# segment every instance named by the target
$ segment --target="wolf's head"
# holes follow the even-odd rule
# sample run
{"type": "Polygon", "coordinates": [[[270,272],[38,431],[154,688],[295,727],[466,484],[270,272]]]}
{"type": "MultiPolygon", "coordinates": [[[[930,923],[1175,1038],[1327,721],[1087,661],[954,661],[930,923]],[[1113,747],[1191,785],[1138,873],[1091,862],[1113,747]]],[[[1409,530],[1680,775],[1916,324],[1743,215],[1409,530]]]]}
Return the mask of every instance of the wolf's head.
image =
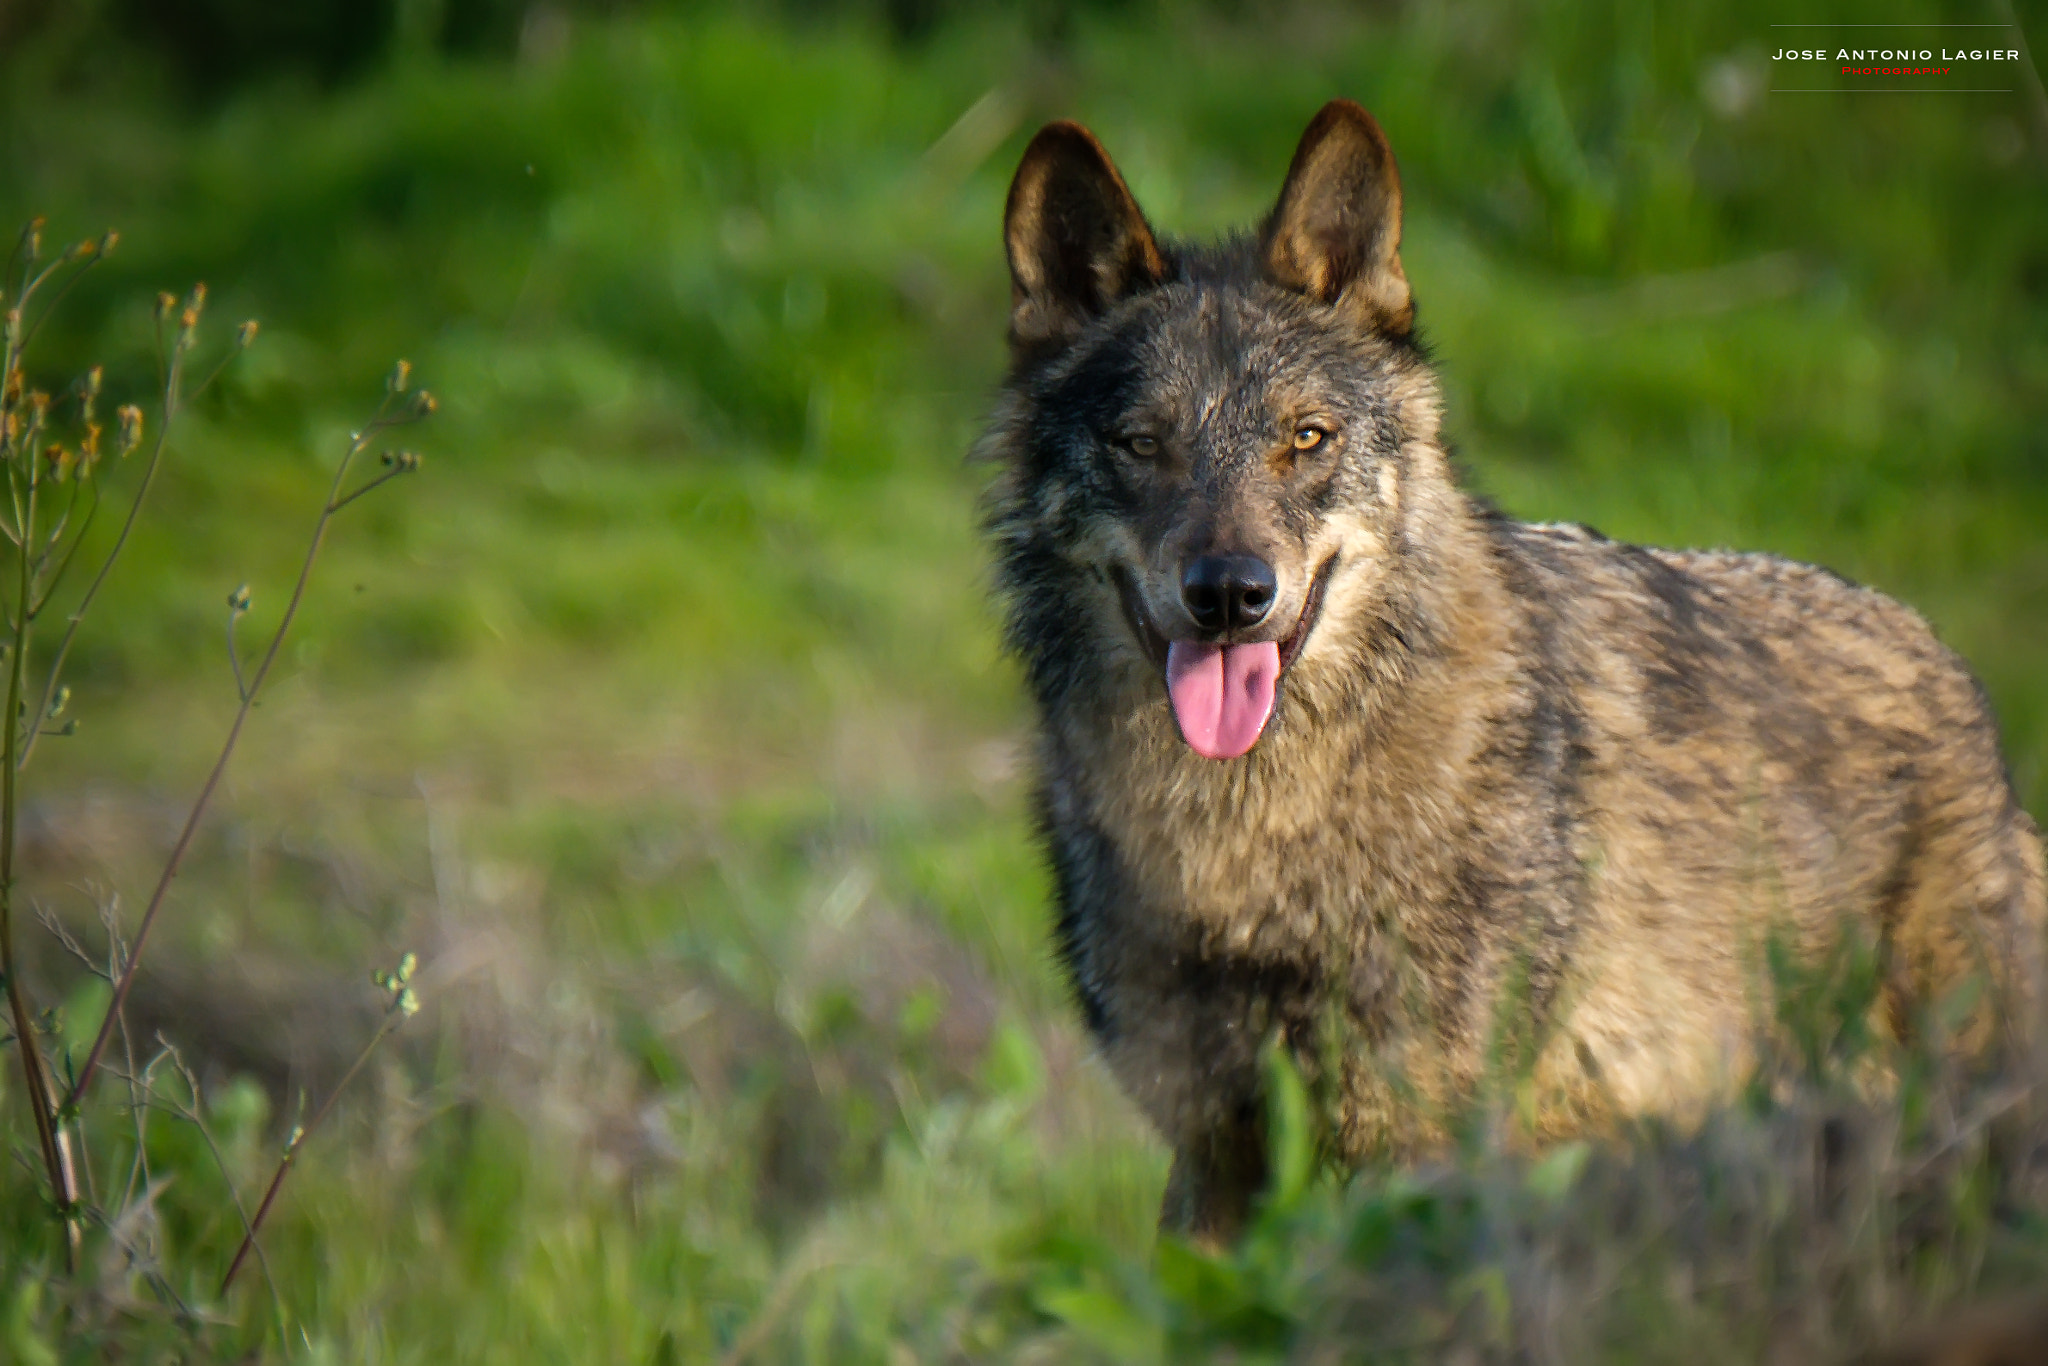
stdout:
{"type": "Polygon", "coordinates": [[[988,448],[1005,466],[990,499],[1012,639],[1044,704],[1163,686],[1186,744],[1210,759],[1238,758],[1256,745],[1293,674],[1338,667],[1344,651],[1327,640],[1373,613],[1399,526],[1409,447],[1436,441],[1436,389],[1412,334],[1413,306],[1400,261],[1401,195],[1394,159],[1379,125],[1358,105],[1341,99],[1324,107],[1305,132],[1273,210],[1255,235],[1200,248],[1158,239],[1100,143],[1077,123],[1051,123],[1028,146],[1008,196],[1004,232],[1013,285],[1013,370],[988,448]]]}

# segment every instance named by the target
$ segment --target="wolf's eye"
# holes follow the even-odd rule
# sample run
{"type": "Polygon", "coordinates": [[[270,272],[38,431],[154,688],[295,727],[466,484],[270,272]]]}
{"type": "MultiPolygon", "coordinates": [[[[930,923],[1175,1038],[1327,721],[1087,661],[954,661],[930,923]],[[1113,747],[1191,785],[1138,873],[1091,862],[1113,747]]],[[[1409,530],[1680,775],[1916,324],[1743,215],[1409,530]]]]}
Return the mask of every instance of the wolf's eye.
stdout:
{"type": "Polygon", "coordinates": [[[1321,428],[1305,425],[1295,431],[1292,438],[1293,449],[1297,452],[1309,452],[1318,448],[1326,441],[1327,433],[1321,428]]]}
{"type": "Polygon", "coordinates": [[[1126,437],[1122,443],[1131,453],[1141,458],[1149,459],[1159,455],[1160,446],[1156,438],[1143,434],[1126,437]]]}

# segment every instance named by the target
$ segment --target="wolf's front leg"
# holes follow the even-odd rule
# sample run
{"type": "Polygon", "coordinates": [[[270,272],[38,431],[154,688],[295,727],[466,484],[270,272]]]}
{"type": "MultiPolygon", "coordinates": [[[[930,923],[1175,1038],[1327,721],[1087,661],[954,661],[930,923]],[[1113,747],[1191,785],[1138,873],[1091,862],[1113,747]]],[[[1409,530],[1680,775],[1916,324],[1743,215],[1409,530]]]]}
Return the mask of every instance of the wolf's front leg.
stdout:
{"type": "Polygon", "coordinates": [[[1264,1137],[1255,1105],[1245,1107],[1249,1114],[1210,1131],[1197,1140],[1182,1143],[1176,1150],[1165,1192],[1160,1219],[1161,1232],[1175,1233],[1208,1251],[1223,1251],[1242,1235],[1257,1198],[1264,1192],[1268,1177],[1264,1137]]]}

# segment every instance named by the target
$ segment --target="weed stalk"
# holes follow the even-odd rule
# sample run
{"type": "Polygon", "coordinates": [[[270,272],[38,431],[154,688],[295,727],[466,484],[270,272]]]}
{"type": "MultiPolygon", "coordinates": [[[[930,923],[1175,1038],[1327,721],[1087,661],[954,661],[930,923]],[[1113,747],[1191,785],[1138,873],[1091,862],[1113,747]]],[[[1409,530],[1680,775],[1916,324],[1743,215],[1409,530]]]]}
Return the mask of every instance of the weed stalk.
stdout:
{"type": "Polygon", "coordinates": [[[224,1298],[252,1247],[260,1250],[257,1236],[306,1139],[323,1124],[340,1094],[345,1091],[385,1038],[418,1009],[417,999],[409,983],[417,962],[413,954],[407,952],[393,973],[377,973],[376,982],[387,994],[387,1004],[379,1026],[307,1123],[295,1126],[253,1217],[248,1220],[243,1238],[221,1282],[220,1293],[224,1298]]]}
{"type": "MultiPolygon", "coordinates": [[[[188,359],[196,346],[207,290],[198,284],[185,299],[160,294],[156,314],[159,420],[122,525],[70,612],[46,667],[33,667],[34,627],[77,558],[98,511],[101,428],[94,418],[101,373],[95,368],[58,400],[27,387],[22,364],[29,342],[85,271],[112,249],[115,234],[80,243],[45,264],[41,256],[41,219],[26,227],[0,280],[0,464],[7,480],[0,525],[13,553],[0,555],[15,577],[0,616],[0,666],[5,672],[5,725],[0,730],[0,968],[47,1192],[61,1224],[67,1275],[77,1271],[86,1223],[99,1225],[133,1258],[140,1254],[95,1205],[81,1107],[117,1033],[123,1038],[138,1145],[128,1198],[148,1159],[140,1115],[152,1102],[147,1078],[137,1081],[124,1011],[147,941],[304,599],[331,523],[350,504],[421,465],[410,451],[384,451],[385,471],[349,487],[360,458],[389,431],[424,419],[437,407],[431,393],[410,390],[410,365],[398,362],[372,419],[350,437],[324,499],[283,613],[253,669],[244,671],[233,628],[250,604],[246,587],[231,593],[228,642],[239,705],[213,765],[190,808],[132,937],[126,940],[108,909],[110,999],[86,1055],[61,1092],[44,1045],[52,1026],[39,1016],[21,966],[15,928],[20,894],[18,856],[22,774],[43,733],[70,734],[71,724],[51,728],[68,703],[62,674],[80,628],[126,549],[163,462],[171,429],[183,405],[210,385],[257,336],[256,323],[242,323],[231,346],[195,388],[187,389],[188,359]],[[56,439],[55,413],[66,401],[75,402],[78,438],[71,448],[56,439]],[[54,279],[54,295],[31,320],[29,307],[54,279]]],[[[408,983],[415,961],[408,953],[397,972],[377,975],[390,998],[381,1025],[307,1126],[296,1129],[220,1285],[225,1294],[252,1248],[262,1255],[256,1237],[309,1131],[317,1128],[377,1047],[418,1005],[408,983]]],[[[120,410],[116,444],[123,459],[144,446],[142,413],[130,405],[120,410]]],[[[158,1287],[184,1320],[192,1313],[164,1282],[158,1287]]],[[[77,952],[75,942],[51,921],[60,941],[77,952]]],[[[193,1084],[192,1116],[198,1118],[200,1098],[193,1084]]]]}
{"type": "MultiPolygon", "coordinates": [[[[142,957],[145,942],[217,788],[233,756],[246,723],[302,603],[331,521],[341,510],[372,489],[419,468],[419,456],[407,451],[387,455],[387,470],[351,492],[343,493],[354,462],[385,431],[427,418],[437,407],[432,395],[423,389],[401,406],[393,406],[405,393],[406,362],[399,362],[372,422],[353,434],[334,475],[286,607],[262,657],[242,686],[238,661],[236,669],[241,695],[239,705],[215,762],[191,806],[133,936],[126,966],[115,984],[108,1009],[65,1100],[66,1108],[77,1105],[90,1086],[117,1025],[142,957]]],[[[238,615],[248,606],[246,593],[239,589],[230,597],[230,610],[238,615]]]]}

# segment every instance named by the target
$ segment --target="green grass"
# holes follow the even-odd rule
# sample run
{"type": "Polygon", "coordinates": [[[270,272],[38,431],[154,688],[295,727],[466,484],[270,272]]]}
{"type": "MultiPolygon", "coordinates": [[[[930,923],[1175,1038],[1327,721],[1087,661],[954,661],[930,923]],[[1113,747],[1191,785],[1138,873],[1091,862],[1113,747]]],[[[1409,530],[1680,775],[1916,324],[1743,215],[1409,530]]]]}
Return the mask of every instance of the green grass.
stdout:
{"type": "MultiPolygon", "coordinates": [[[[274,621],[332,461],[399,354],[442,399],[421,474],[347,514],[198,855],[166,913],[149,1007],[205,1074],[217,1133],[245,1197],[263,1180],[299,1084],[320,1091],[375,1023],[369,972],[416,948],[426,1006],[292,1179],[265,1240],[291,1325],[280,1338],[258,1277],[239,1286],[205,1352],[344,1361],[697,1361],[743,1345],[765,1361],[1301,1356],[1379,1313],[1385,1354],[1465,1341],[1488,1353],[1576,1299],[1603,1306],[1581,1360],[1702,1361],[1754,1355],[1791,1304],[1829,1304],[1797,1330],[1830,1347],[2040,1272],[2046,1239],[1979,1146],[1942,1159],[1941,1246],[1906,1259],[1813,1213],[1772,1153],[1820,1121],[1802,1109],[1591,1157],[1582,1177],[1480,1152],[1452,1170],[1313,1187],[1228,1264],[1152,1248],[1165,1155],[1090,1061],[1047,954],[1046,896],[1015,776],[1026,714],[983,593],[968,448],[1002,368],[1001,196],[1023,141],[1043,118],[1079,116],[1100,133],[1162,229],[1214,232],[1262,211],[1312,110],[1340,92],[1372,107],[1393,139],[1410,197],[1404,257],[1447,381],[1450,429],[1478,484],[1515,512],[1656,543],[1764,548],[1825,563],[1918,605],[1985,676],[2030,806],[2048,808],[2048,136],[2023,97],[1712,105],[1714,81],[1767,85],[1775,8],[1697,5],[1334,9],[1081,11],[1055,41],[1019,18],[955,17],[913,44],[848,19],[755,23],[709,9],[576,18],[558,55],[395,59],[332,91],[280,77],[184,104],[126,47],[74,68],[16,55],[0,83],[0,224],[42,211],[65,239],[119,227],[122,247],[70,300],[40,349],[53,378],[100,358],[118,399],[147,387],[149,300],[204,277],[219,327],[259,316],[263,339],[184,428],[152,510],[76,658],[78,738],[46,745],[31,773],[33,892],[81,926],[108,888],[132,915],[235,701],[219,641],[228,590],[252,583],[251,639],[274,621]],[[1586,1251],[1569,1240],[1633,1199],[1669,1213],[1586,1251]],[[1763,1291],[1809,1234],[1839,1252],[1763,1291]],[[1602,1274],[1530,1270],[1529,1240],[1602,1274]],[[1686,1202],[1697,1175],[1723,1173],[1733,1193],[1686,1202]]],[[[188,1125],[151,1121],[166,1272],[182,1294],[207,1304],[238,1230],[188,1125]]],[[[51,1225],[19,1167],[0,1183],[0,1344],[25,1362],[54,1338],[51,1225]]],[[[79,1320],[131,1344],[159,1332],[106,1271],[79,1320]]],[[[12,1065],[0,1083],[0,1125],[26,1133],[12,1065]]],[[[113,1091],[93,1131],[120,1156],[113,1091]]],[[[1811,18],[1926,18],[1898,5],[1811,18]]],[[[44,998],[71,979],[38,947],[44,998]]],[[[1897,1145],[1945,1142],[1929,1119],[1897,1145]]]]}

